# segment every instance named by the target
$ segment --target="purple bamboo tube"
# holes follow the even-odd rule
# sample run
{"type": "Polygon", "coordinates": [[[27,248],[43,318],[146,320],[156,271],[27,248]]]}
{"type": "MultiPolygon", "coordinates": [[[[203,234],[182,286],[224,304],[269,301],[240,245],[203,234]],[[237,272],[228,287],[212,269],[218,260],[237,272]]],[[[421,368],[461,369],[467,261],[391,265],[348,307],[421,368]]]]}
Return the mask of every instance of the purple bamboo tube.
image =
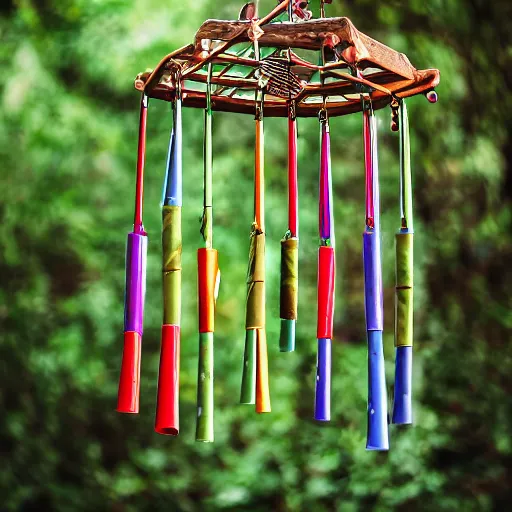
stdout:
{"type": "Polygon", "coordinates": [[[133,233],[128,234],[126,257],[126,284],[125,307],[125,323],[124,328],[125,332],[130,331],[137,332],[142,336],[143,330],[143,318],[146,281],[147,236],[145,234],[133,233]]]}
{"type": "Polygon", "coordinates": [[[315,402],[314,419],[318,421],[330,421],[331,373],[331,339],[327,338],[318,338],[318,347],[317,370],[315,394],[315,402]]]}
{"type": "Polygon", "coordinates": [[[363,254],[364,270],[365,292],[366,325],[367,330],[383,330],[383,308],[382,285],[381,265],[380,242],[379,231],[367,231],[363,233],[363,254]]]}

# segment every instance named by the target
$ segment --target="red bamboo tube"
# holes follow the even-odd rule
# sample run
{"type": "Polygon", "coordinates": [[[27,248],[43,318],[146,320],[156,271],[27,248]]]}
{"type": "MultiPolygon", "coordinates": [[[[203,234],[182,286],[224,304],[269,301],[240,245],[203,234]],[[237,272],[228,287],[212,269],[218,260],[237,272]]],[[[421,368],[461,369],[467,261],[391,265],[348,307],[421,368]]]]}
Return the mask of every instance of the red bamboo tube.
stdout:
{"type": "Polygon", "coordinates": [[[158,386],[156,412],[155,431],[160,434],[176,436],[179,432],[179,376],[180,354],[180,326],[166,324],[162,326],[162,336],[158,386]]]}
{"type": "Polygon", "coordinates": [[[199,333],[214,332],[215,287],[218,270],[217,250],[206,248],[200,248],[197,253],[198,261],[198,288],[199,310],[199,333]]]}
{"type": "Polygon", "coordinates": [[[333,247],[325,246],[320,246],[318,256],[318,307],[317,330],[317,338],[327,338],[332,339],[333,335],[334,290],[335,282],[335,256],[333,247]]]}
{"type": "Polygon", "coordinates": [[[124,334],[124,344],[120,378],[119,383],[117,409],[118,412],[135,414],[139,412],[139,398],[140,376],[141,348],[141,335],[137,332],[127,330],[124,334]]]}

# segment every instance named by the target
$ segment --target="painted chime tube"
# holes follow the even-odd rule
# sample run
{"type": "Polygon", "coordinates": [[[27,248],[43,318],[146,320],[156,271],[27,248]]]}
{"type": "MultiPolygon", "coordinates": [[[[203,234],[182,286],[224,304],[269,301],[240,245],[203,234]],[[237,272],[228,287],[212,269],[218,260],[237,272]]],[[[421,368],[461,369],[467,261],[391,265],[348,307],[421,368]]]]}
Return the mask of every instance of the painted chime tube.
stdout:
{"type": "Polygon", "coordinates": [[[143,209],[143,188],[148,98],[143,94],[141,101],[140,112],[136,188],[134,226],[133,231],[128,234],[126,253],[126,283],[124,329],[124,344],[118,392],[117,411],[124,413],[139,413],[141,342],[143,331],[143,318],[146,282],[147,235],[143,227],[142,217],[143,209]]]}
{"type": "Polygon", "coordinates": [[[317,330],[318,347],[314,418],[319,421],[330,421],[331,381],[331,347],[333,332],[333,324],[335,281],[334,225],[333,221],[332,180],[331,173],[329,125],[326,111],[322,110],[319,117],[321,126],[321,146],[320,169],[319,202],[319,224],[320,244],[318,256],[318,307],[317,330]]]}
{"type": "Polygon", "coordinates": [[[248,285],[246,312],[246,335],[241,395],[241,403],[250,404],[256,403],[256,413],[271,412],[268,372],[268,363],[265,324],[265,237],[264,214],[264,143],[263,120],[263,94],[260,90],[261,101],[257,102],[255,124],[256,128],[255,159],[254,221],[252,227],[247,281],[248,285]]]}
{"type": "Polygon", "coordinates": [[[214,442],[214,326],[215,304],[219,277],[217,252],[213,247],[213,201],[212,188],[213,184],[212,153],[212,134],[211,83],[212,63],[208,67],[208,77],[204,129],[204,191],[203,214],[201,232],[203,236],[205,246],[198,249],[197,255],[198,261],[199,350],[198,363],[197,414],[196,427],[196,441],[209,442],[214,442]]]}
{"type": "Polygon", "coordinates": [[[171,133],[164,186],[162,210],[162,231],[163,314],[160,362],[158,383],[155,428],[155,432],[166,435],[179,435],[179,392],[180,346],[181,290],[181,259],[182,243],[181,220],[182,196],[182,139],[181,98],[177,97],[173,104],[173,128],[171,133]]]}
{"type": "Polygon", "coordinates": [[[295,350],[295,331],[297,315],[298,293],[298,196],[297,173],[297,124],[294,105],[291,101],[289,109],[288,126],[288,229],[284,237],[281,241],[281,261],[280,306],[281,327],[279,345],[281,352],[291,352],[295,350]]]}
{"type": "Polygon", "coordinates": [[[401,100],[399,110],[400,142],[400,201],[401,223],[400,231],[396,235],[396,274],[395,309],[395,345],[396,349],[395,372],[394,402],[392,420],[393,424],[412,424],[412,369],[413,323],[413,233],[412,192],[410,156],[409,127],[407,109],[404,100],[401,100]]]}
{"type": "Polygon", "coordinates": [[[363,250],[365,293],[366,325],[368,340],[368,405],[367,450],[389,450],[387,412],[387,398],[384,365],[383,342],[383,311],[380,228],[379,179],[378,175],[377,138],[376,120],[370,103],[364,102],[363,119],[364,126],[363,131],[365,158],[366,192],[366,227],[363,237],[363,250]]]}

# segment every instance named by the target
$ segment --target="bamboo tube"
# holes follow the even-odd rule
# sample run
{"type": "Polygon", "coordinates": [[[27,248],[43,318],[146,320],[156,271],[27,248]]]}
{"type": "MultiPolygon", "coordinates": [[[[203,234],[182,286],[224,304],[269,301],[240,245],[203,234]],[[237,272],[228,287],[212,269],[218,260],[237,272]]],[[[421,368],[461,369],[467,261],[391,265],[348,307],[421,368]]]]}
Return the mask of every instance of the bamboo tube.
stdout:
{"type": "Polygon", "coordinates": [[[246,333],[242,379],[241,403],[256,403],[256,412],[270,412],[270,398],[268,375],[268,358],[265,331],[265,235],[264,212],[264,146],[263,113],[257,101],[255,123],[256,130],[255,147],[255,177],[254,200],[254,219],[251,236],[247,284],[248,284],[246,311],[246,333]]]}
{"type": "Polygon", "coordinates": [[[383,327],[383,308],[380,233],[380,215],[376,123],[371,104],[367,104],[363,113],[366,187],[366,229],[363,235],[363,252],[365,291],[366,324],[368,343],[368,409],[367,413],[368,421],[366,450],[389,450],[387,415],[387,397],[385,377],[382,335],[383,327]]]}
{"type": "Polygon", "coordinates": [[[144,93],[141,98],[140,111],[138,149],[134,225],[133,232],[128,235],[126,254],[126,284],[124,330],[124,343],[118,392],[117,411],[124,413],[139,413],[141,343],[143,331],[143,321],[146,281],[147,237],[143,227],[142,217],[143,207],[143,190],[148,100],[144,93]]]}
{"type": "Polygon", "coordinates": [[[204,189],[202,233],[205,247],[198,249],[198,285],[199,337],[198,370],[196,441],[207,442],[214,442],[214,325],[216,293],[219,280],[218,259],[217,251],[213,249],[213,173],[212,142],[211,78],[212,74],[212,67],[211,62],[208,67],[207,100],[204,122],[204,189]]]}
{"type": "Polygon", "coordinates": [[[256,329],[256,347],[257,351],[256,364],[256,413],[266,413],[271,412],[271,408],[269,387],[268,364],[267,351],[266,334],[264,329],[256,329]]]}
{"type": "Polygon", "coordinates": [[[240,404],[255,404],[256,398],[256,353],[257,329],[247,329],[246,331],[242,378],[240,404]]]}
{"type": "Polygon", "coordinates": [[[403,99],[399,107],[400,145],[400,204],[401,224],[400,231],[395,235],[396,245],[395,326],[395,345],[396,349],[395,368],[395,379],[392,422],[396,424],[412,424],[412,362],[413,328],[413,232],[412,193],[410,154],[409,127],[407,109],[403,99]]]}
{"type": "Polygon", "coordinates": [[[295,116],[295,108],[290,105],[290,113],[288,121],[288,230],[285,236],[281,241],[280,308],[281,327],[279,345],[281,352],[291,352],[295,350],[295,337],[298,297],[298,198],[297,175],[297,124],[295,116]]]}
{"type": "Polygon", "coordinates": [[[181,114],[181,99],[177,98],[173,105],[173,126],[170,139],[168,156],[164,184],[162,211],[162,269],[163,291],[163,319],[155,421],[155,431],[160,434],[177,436],[179,432],[179,396],[181,289],[182,223],[181,217],[182,199],[182,137],[181,114]]]}
{"type": "Polygon", "coordinates": [[[319,200],[319,225],[320,245],[318,255],[318,292],[317,301],[318,305],[317,328],[318,351],[317,356],[317,371],[315,391],[315,403],[314,418],[319,421],[330,421],[331,387],[331,349],[333,333],[334,300],[335,280],[335,255],[334,250],[335,240],[334,233],[331,166],[330,153],[330,137],[328,120],[326,111],[320,111],[321,141],[319,200]]]}

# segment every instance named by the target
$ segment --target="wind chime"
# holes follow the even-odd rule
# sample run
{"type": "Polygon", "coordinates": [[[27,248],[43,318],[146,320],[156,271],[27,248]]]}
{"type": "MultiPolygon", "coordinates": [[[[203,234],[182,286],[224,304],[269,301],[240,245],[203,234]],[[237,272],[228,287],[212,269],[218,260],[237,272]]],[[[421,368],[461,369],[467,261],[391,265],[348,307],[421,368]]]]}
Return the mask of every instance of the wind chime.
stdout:
{"type": "Polygon", "coordinates": [[[438,69],[416,70],[405,56],[359,32],[348,18],[325,18],[325,0],[320,1],[320,19],[314,19],[306,1],[283,0],[267,15],[259,18],[256,3],[245,4],[237,21],[206,20],[196,34],[194,43],[166,55],[153,71],[138,74],[134,85],[142,94],[140,117],[134,228],[128,236],[126,266],[125,331],[117,411],[128,413],[138,413],[147,243],[142,218],[146,121],[149,97],[172,103],[172,125],[162,199],[163,318],[155,429],[160,434],[177,435],[179,431],[179,379],[181,302],[182,106],[205,109],[204,136],[204,197],[201,229],[204,245],[197,252],[199,333],[196,441],[214,441],[214,318],[219,279],[217,252],[213,247],[213,198],[212,111],[252,114],[255,120],[254,214],[250,234],[245,333],[240,404],[254,404],[257,413],[271,412],[265,318],[264,117],[286,117],[288,121],[288,227],[281,243],[280,311],[281,329],[278,343],[281,352],[294,352],[298,301],[298,204],[297,117],[318,117],[320,133],[317,336],[318,348],[313,419],[320,421],[330,421],[332,351],[336,265],[329,118],[362,111],[365,182],[365,228],[363,234],[363,261],[368,360],[367,450],[387,450],[389,446],[387,399],[383,344],[383,301],[380,234],[380,213],[376,110],[391,105],[392,131],[400,131],[400,227],[396,237],[395,339],[396,346],[393,424],[412,424],[413,250],[412,195],[408,117],[404,98],[423,93],[432,104],[438,100],[434,88],[440,82],[438,69]],[[316,52],[317,64],[306,59],[316,52]]]}

